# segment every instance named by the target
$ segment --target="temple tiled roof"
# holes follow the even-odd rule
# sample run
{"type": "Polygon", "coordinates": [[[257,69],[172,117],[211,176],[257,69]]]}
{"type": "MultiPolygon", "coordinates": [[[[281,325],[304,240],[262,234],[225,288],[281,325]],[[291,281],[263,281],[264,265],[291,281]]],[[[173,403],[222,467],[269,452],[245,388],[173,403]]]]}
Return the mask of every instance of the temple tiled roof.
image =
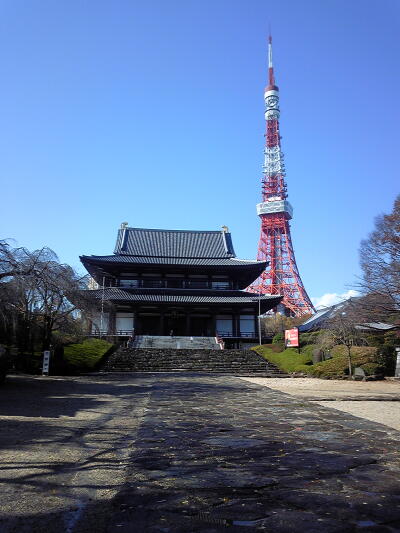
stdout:
{"type": "Polygon", "coordinates": [[[175,290],[142,289],[132,290],[126,290],[119,288],[104,288],[104,294],[102,289],[93,290],[89,292],[97,299],[103,298],[110,301],[144,302],[155,303],[178,303],[183,304],[187,303],[212,304],[214,303],[219,304],[253,304],[260,300],[261,310],[267,305],[268,309],[279,303],[282,298],[281,296],[265,295],[261,296],[243,291],[227,291],[175,290]]]}
{"type": "Polygon", "coordinates": [[[194,258],[166,257],[140,256],[121,255],[95,256],[81,256],[82,262],[95,263],[99,263],[103,262],[113,264],[122,264],[126,263],[133,264],[149,264],[203,266],[224,266],[233,267],[254,266],[257,268],[265,269],[266,263],[267,262],[251,260],[242,260],[234,258],[224,257],[226,258],[206,258],[208,257],[194,258]]]}
{"type": "Polygon", "coordinates": [[[122,226],[119,230],[114,255],[96,256],[81,256],[80,258],[85,267],[93,278],[100,284],[103,277],[118,278],[125,273],[154,271],[161,272],[195,274],[203,273],[230,277],[235,280],[237,288],[244,288],[250,285],[267,267],[267,261],[243,260],[236,258],[232,243],[231,235],[225,226],[222,231],[197,231],[146,229],[126,227],[122,226]]]}
{"type": "Polygon", "coordinates": [[[233,247],[230,233],[223,231],[207,231],[173,230],[149,229],[127,227],[119,229],[116,246],[114,252],[116,254],[124,254],[133,256],[150,257],[193,258],[224,258],[235,257],[235,253],[233,247]]]}

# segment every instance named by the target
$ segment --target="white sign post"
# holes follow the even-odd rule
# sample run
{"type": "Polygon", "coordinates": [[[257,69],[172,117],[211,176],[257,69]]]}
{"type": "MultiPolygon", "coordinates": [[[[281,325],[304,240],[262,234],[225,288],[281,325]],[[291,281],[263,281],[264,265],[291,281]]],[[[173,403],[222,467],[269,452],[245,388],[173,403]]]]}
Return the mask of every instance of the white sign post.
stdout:
{"type": "Polygon", "coordinates": [[[42,374],[47,376],[49,373],[50,354],[51,352],[48,350],[43,352],[43,357],[42,374]]]}
{"type": "Polygon", "coordinates": [[[396,377],[400,377],[400,347],[396,347],[395,349],[397,357],[396,363],[395,376],[396,377]]]}

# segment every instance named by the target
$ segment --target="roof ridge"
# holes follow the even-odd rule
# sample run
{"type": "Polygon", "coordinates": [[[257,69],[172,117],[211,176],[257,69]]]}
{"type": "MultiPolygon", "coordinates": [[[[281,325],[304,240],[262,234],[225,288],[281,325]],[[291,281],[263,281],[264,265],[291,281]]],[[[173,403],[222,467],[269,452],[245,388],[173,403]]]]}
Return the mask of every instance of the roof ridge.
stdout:
{"type": "MultiPolygon", "coordinates": [[[[152,254],[151,257],[154,258],[177,259],[205,259],[205,256],[193,255],[186,255],[182,256],[178,255],[156,255],[152,254]]],[[[135,258],[144,257],[150,257],[149,254],[141,254],[119,253],[115,253],[114,256],[131,257],[135,258]]],[[[216,256],[207,256],[207,259],[236,259],[233,255],[228,253],[226,257],[216,256]]]]}
{"type": "Polygon", "coordinates": [[[195,233],[207,233],[218,234],[222,233],[222,230],[195,230],[177,229],[173,229],[151,228],[145,228],[131,227],[129,226],[125,228],[128,230],[137,230],[155,232],[166,232],[170,233],[174,232],[195,233]]]}

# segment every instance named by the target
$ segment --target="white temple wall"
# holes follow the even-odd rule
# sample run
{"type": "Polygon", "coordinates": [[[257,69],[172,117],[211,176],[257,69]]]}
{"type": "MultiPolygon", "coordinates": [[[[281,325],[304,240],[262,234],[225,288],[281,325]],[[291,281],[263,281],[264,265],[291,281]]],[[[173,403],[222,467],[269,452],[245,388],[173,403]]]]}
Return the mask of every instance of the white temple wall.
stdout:
{"type": "Polygon", "coordinates": [[[128,333],[132,332],[134,328],[134,313],[132,312],[117,312],[116,315],[116,321],[115,325],[116,333],[118,334],[119,332],[128,333]]]}

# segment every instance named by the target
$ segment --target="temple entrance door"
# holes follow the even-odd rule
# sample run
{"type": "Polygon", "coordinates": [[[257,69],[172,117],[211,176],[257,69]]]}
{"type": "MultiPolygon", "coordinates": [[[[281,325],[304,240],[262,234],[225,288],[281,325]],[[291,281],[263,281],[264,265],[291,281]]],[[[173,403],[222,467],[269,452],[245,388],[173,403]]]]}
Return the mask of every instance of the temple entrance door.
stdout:
{"type": "Polygon", "coordinates": [[[211,332],[211,317],[198,317],[191,315],[190,325],[191,335],[196,336],[212,336],[214,332],[211,332]]]}
{"type": "Polygon", "coordinates": [[[138,329],[137,333],[143,335],[162,335],[162,332],[160,330],[160,316],[139,316],[138,325],[137,329],[138,329]]]}
{"type": "Polygon", "coordinates": [[[186,336],[186,317],[183,315],[170,316],[166,315],[165,318],[165,330],[164,335],[170,335],[172,329],[174,336],[186,336]]]}

